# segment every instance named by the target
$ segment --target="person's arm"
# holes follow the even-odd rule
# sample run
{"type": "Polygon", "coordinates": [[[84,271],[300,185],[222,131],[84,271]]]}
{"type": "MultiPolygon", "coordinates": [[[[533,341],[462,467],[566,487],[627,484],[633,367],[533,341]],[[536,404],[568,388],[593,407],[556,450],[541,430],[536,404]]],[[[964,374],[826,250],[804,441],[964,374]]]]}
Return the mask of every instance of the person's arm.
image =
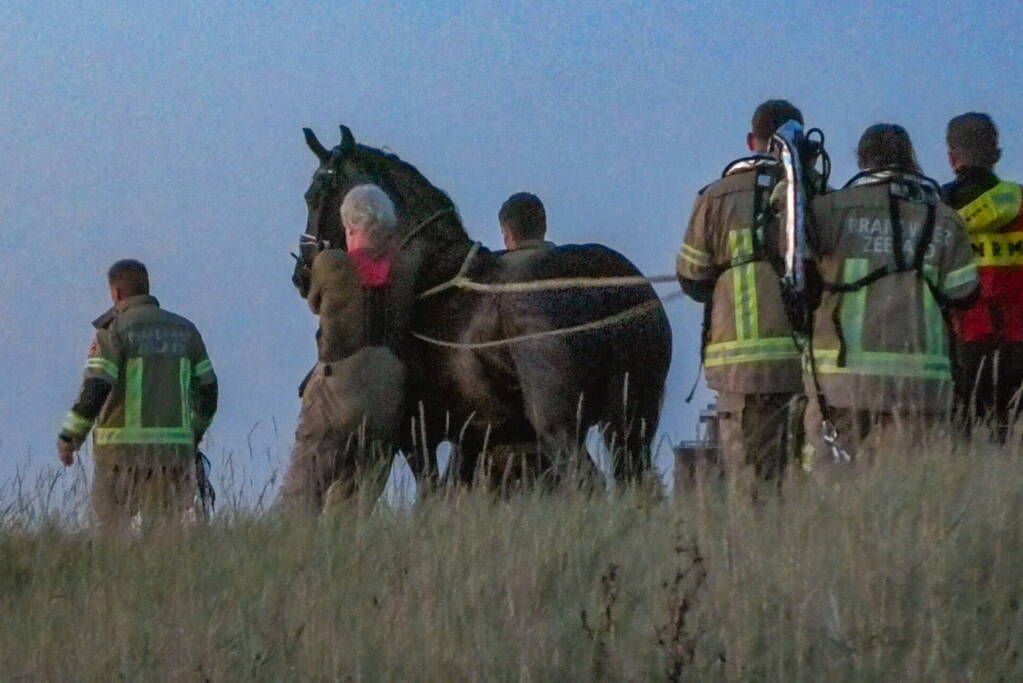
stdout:
{"type": "Polygon", "coordinates": [[[708,241],[707,231],[711,212],[710,204],[702,192],[696,199],[683,242],[676,260],[676,273],[683,292],[697,302],[708,303],[712,298],[716,277],[713,253],[708,241]]]}
{"type": "Polygon", "coordinates": [[[66,417],[58,437],[58,448],[60,459],[65,465],[73,465],[73,453],[81,448],[113,387],[110,383],[103,379],[94,377],[84,379],[78,397],[71,410],[66,417]]]}
{"type": "Polygon", "coordinates": [[[218,398],[219,394],[218,381],[201,336],[196,331],[194,347],[192,354],[194,395],[192,421],[196,446],[200,443],[215,415],[218,405],[218,398]]]}
{"type": "Polygon", "coordinates": [[[980,292],[978,271],[973,251],[964,225],[958,215],[952,215],[950,220],[942,222],[937,229],[947,229],[945,245],[939,282],[940,290],[940,302],[947,309],[966,309],[974,305],[980,292]]]}
{"type": "Polygon", "coordinates": [[[195,420],[196,444],[200,442],[213,419],[217,410],[219,389],[217,380],[215,378],[212,382],[199,385],[196,390],[195,420]]]}
{"type": "Polygon", "coordinates": [[[316,315],[320,315],[325,294],[337,290],[337,271],[339,264],[344,264],[348,261],[339,250],[325,250],[318,253],[312,263],[310,273],[308,294],[306,298],[311,311],[316,315]]]}
{"type": "Polygon", "coordinates": [[[91,346],[86,363],[83,382],[77,399],[64,421],[57,440],[58,457],[65,466],[71,466],[74,461],[73,454],[82,446],[110,393],[119,380],[120,352],[114,335],[107,329],[99,329],[91,346]]]}

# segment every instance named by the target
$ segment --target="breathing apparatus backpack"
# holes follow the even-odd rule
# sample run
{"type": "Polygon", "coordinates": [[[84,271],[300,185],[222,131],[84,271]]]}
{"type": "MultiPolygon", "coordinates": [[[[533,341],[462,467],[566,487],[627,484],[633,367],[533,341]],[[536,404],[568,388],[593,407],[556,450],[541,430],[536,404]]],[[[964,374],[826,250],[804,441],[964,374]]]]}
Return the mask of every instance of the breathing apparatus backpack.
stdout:
{"type": "Polygon", "coordinates": [[[786,179],[783,265],[779,273],[782,297],[788,319],[796,335],[808,335],[812,325],[812,315],[819,292],[813,268],[806,269],[813,232],[811,203],[812,199],[827,192],[831,169],[830,159],[824,147],[824,133],[816,127],[804,132],[802,124],[791,119],[777,129],[772,139],[771,149],[781,159],[786,179]],[[819,162],[821,171],[815,170],[819,162]]]}

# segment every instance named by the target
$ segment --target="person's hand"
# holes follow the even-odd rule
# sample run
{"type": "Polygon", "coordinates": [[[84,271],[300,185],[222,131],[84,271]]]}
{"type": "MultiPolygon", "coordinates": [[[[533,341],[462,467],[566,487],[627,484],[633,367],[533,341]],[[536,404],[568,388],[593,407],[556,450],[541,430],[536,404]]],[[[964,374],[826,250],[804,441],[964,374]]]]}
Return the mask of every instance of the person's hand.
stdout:
{"type": "Polygon", "coordinates": [[[57,446],[58,458],[65,467],[71,467],[74,463],[75,442],[65,435],[60,435],[57,440],[57,446]]]}

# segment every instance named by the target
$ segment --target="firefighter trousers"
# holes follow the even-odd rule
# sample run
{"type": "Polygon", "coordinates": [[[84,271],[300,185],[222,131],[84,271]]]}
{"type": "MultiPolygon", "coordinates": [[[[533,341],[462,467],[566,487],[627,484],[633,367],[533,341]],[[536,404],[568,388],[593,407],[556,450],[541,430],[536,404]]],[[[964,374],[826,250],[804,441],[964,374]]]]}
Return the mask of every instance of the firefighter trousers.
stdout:
{"type": "Polygon", "coordinates": [[[91,492],[92,511],[99,530],[103,533],[122,531],[137,525],[147,528],[159,524],[188,524],[198,520],[195,450],[190,447],[141,444],[110,447],[97,447],[94,456],[95,466],[91,492]]]}
{"type": "Polygon", "coordinates": [[[745,466],[751,467],[757,478],[765,480],[780,480],[792,456],[800,451],[802,439],[802,427],[801,418],[804,402],[802,394],[786,393],[747,394],[728,392],[718,392],[716,409],[718,413],[722,453],[722,464],[726,472],[735,471],[745,466]]]}
{"type": "Polygon", "coordinates": [[[341,507],[355,502],[364,510],[370,510],[384,488],[395,451],[394,443],[403,408],[404,368],[392,354],[378,347],[368,348],[338,363],[318,363],[305,386],[292,456],[279,493],[277,506],[287,512],[315,515],[329,507],[341,507]]]}

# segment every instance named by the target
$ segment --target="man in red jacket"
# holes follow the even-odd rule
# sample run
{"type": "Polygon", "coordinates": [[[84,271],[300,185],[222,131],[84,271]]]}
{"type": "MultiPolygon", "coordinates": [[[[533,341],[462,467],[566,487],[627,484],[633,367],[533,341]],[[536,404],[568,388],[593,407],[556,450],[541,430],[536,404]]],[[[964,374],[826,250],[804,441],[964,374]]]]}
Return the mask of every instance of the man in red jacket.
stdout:
{"type": "Polygon", "coordinates": [[[974,306],[955,315],[954,322],[957,345],[957,399],[968,424],[980,419],[989,423],[998,441],[1004,441],[1008,429],[1018,413],[1016,395],[1023,386],[1023,212],[1021,208],[1023,193],[1019,184],[1000,180],[993,170],[1001,155],[996,127],[989,114],[969,112],[951,119],[947,129],[948,158],[957,178],[943,188],[946,201],[959,212],[966,225],[979,270],[980,294],[974,306]]]}

